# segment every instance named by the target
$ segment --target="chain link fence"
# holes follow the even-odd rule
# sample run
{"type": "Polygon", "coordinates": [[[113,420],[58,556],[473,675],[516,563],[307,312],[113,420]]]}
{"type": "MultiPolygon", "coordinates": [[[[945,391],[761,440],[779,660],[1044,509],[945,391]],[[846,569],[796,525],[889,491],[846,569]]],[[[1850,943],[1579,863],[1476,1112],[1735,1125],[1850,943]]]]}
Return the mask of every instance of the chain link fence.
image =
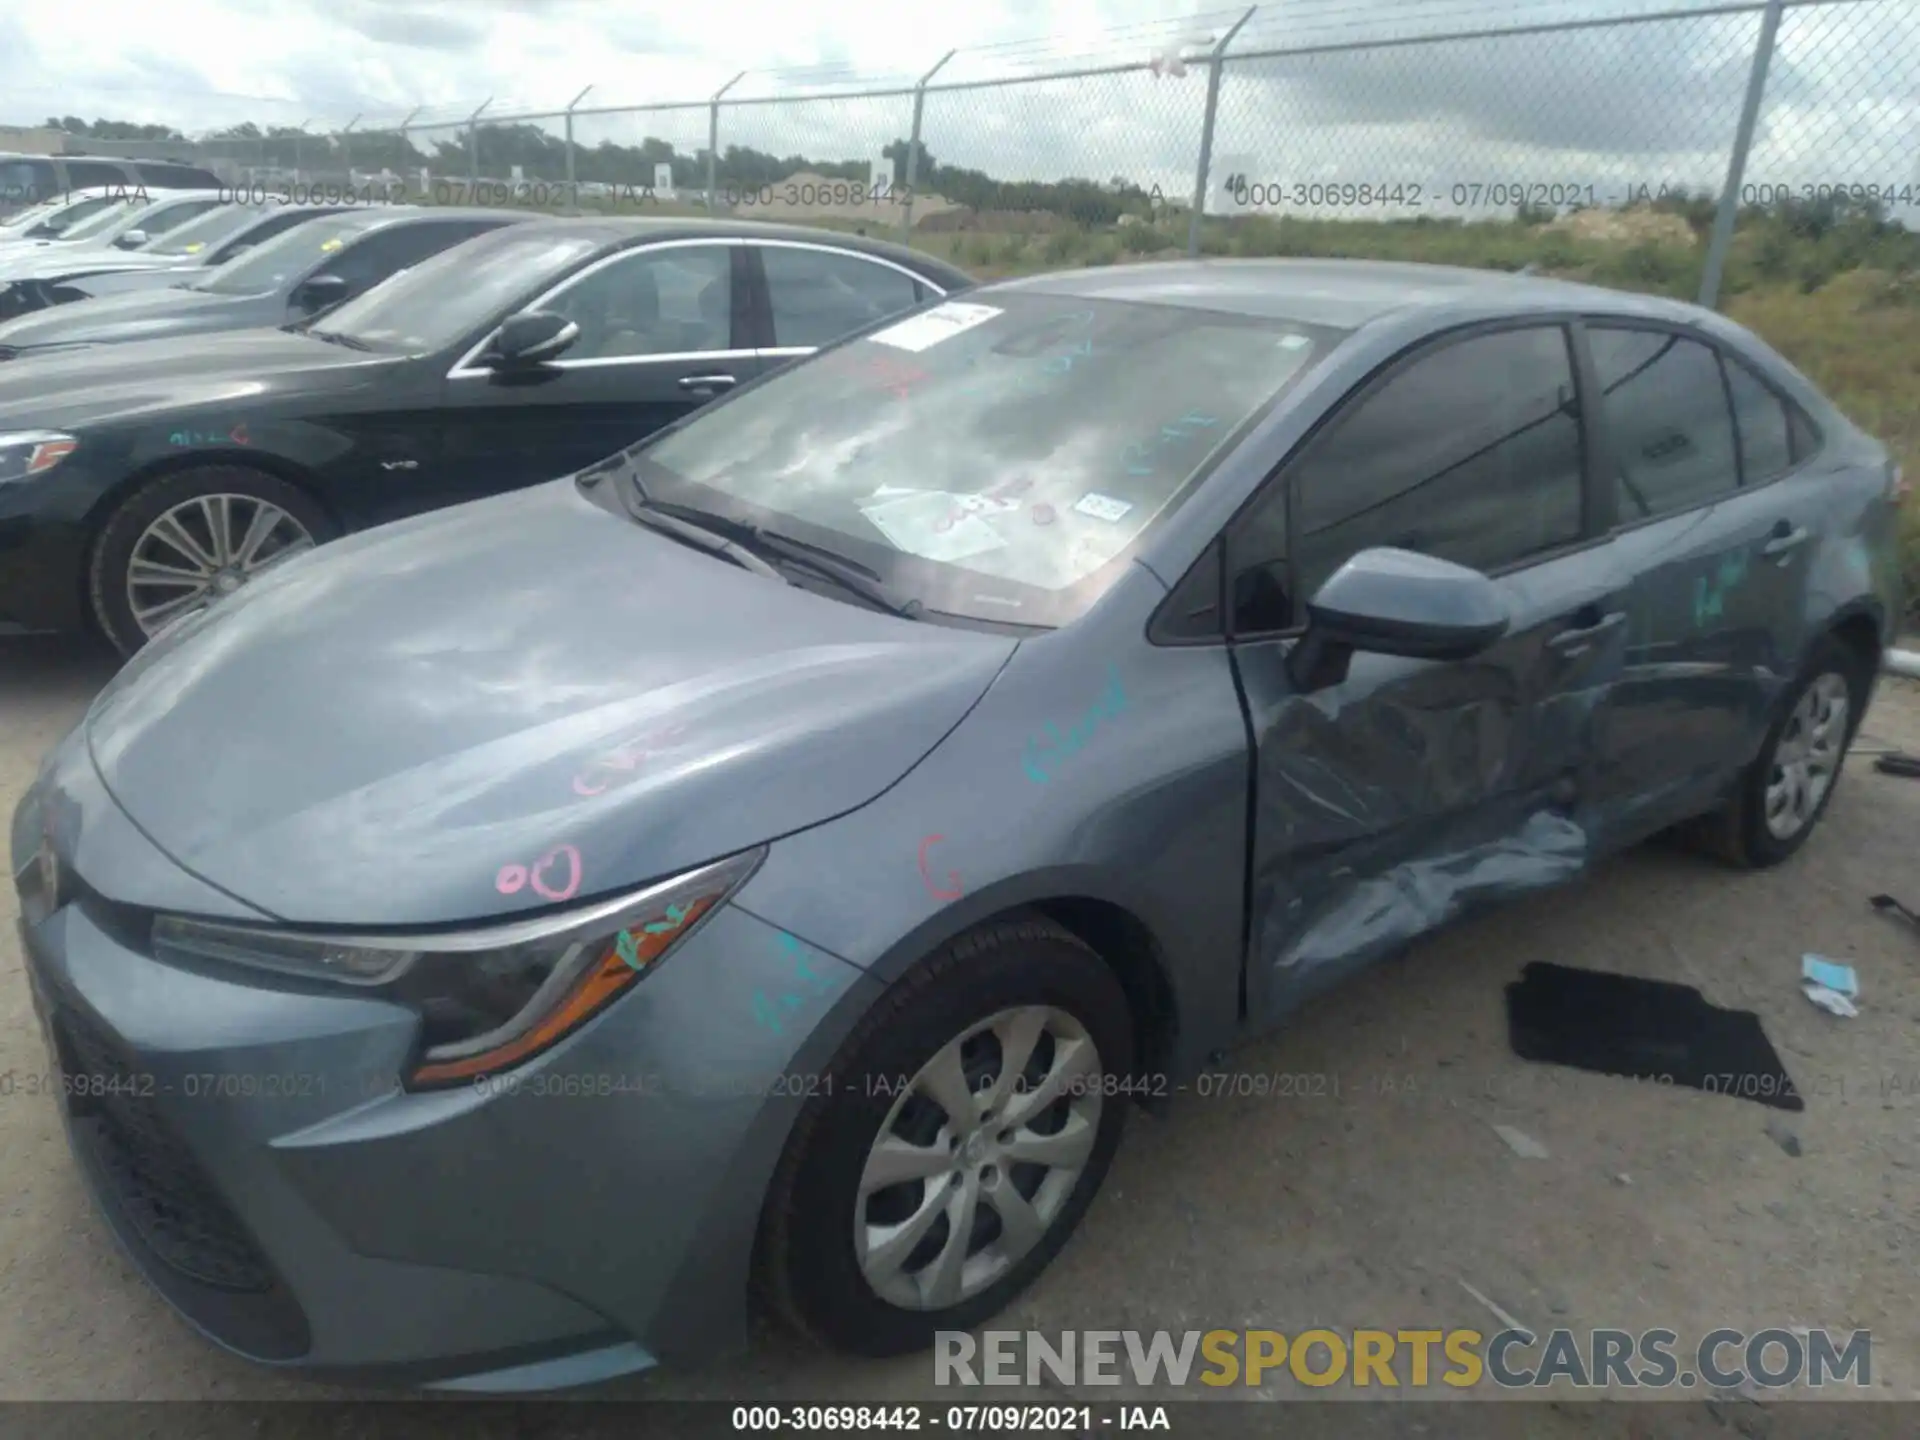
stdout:
{"type": "Polygon", "coordinates": [[[440,203],[529,204],[566,211],[703,210],[890,234],[989,270],[1039,261],[1093,263],[1166,251],[1211,254],[1346,254],[1568,268],[1608,250],[1599,277],[1716,300],[1725,275],[1738,284],[1842,264],[1912,272],[1920,190],[1920,7],[1907,0],[1735,0],[1596,17],[1549,0],[1487,26],[1417,33],[1392,9],[1367,8],[1288,45],[1290,10],[1225,12],[1211,33],[1130,63],[1060,67],[1049,73],[973,78],[978,52],[878,88],[781,92],[779,77],[740,75],[709,97],[635,108],[604,105],[584,90],[570,106],[539,112],[494,105],[351,125],[329,135],[281,125],[202,140],[200,154],[232,179],[351,186],[440,203]]]}

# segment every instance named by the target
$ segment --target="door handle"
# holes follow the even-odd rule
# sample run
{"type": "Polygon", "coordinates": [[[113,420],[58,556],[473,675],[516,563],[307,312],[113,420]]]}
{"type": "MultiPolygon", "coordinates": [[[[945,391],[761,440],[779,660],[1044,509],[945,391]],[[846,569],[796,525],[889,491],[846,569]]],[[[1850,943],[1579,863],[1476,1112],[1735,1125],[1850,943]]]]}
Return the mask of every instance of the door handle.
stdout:
{"type": "Polygon", "coordinates": [[[709,392],[728,389],[738,383],[735,376],[728,374],[717,374],[713,375],[684,377],[677,382],[680,389],[692,392],[709,392]]]}
{"type": "Polygon", "coordinates": [[[1762,557],[1776,559],[1786,556],[1809,539],[1811,532],[1809,528],[1792,526],[1789,521],[1781,520],[1775,527],[1769,538],[1761,547],[1762,557]]]}
{"type": "Polygon", "coordinates": [[[1626,611],[1616,611],[1607,614],[1594,623],[1570,628],[1559,632],[1547,641],[1548,648],[1563,655],[1574,656],[1583,653],[1597,641],[1625,624],[1627,617],[1626,611]]]}

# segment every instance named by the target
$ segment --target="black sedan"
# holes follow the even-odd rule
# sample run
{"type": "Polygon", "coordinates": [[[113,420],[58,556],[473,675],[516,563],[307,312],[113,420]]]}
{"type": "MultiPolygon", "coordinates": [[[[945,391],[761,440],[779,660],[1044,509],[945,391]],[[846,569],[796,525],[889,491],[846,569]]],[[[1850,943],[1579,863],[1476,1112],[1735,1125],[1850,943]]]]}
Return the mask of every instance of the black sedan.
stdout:
{"type": "MultiPolygon", "coordinates": [[[[960,270],[901,246],[819,230],[703,220],[536,219],[467,241],[314,320],[206,337],[188,348],[168,339],[49,354],[0,366],[0,628],[71,629],[93,622],[125,653],[284,558],[343,533],[564,475],[608,456],[720,394],[849,333],[973,284],[960,270]]],[[[91,300],[15,323],[52,322],[111,302],[91,300]]],[[[319,220],[284,237],[309,245],[319,220]]]]}
{"type": "Polygon", "coordinates": [[[26,315],[0,325],[0,361],[77,347],[176,337],[282,324],[307,318],[366,291],[391,276],[475,235],[529,218],[526,211],[404,206],[383,206],[322,217],[257,246],[217,270],[159,291],[107,296],[26,315]]]}

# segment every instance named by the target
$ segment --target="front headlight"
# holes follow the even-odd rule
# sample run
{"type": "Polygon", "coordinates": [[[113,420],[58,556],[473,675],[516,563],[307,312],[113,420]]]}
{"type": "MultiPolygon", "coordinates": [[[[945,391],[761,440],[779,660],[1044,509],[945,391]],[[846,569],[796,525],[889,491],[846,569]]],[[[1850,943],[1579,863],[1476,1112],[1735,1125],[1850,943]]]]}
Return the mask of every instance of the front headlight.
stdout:
{"type": "Polygon", "coordinates": [[[350,985],[410,1005],[423,1021],[419,1050],[407,1079],[408,1089],[429,1089],[461,1084],[522,1064],[564,1038],[653,971],[718,906],[751,876],[766,852],[762,848],[710,864],[632,894],[572,912],[456,933],[404,936],[316,935],[162,916],[153,925],[155,955],[239,964],[350,985]]]}
{"type": "Polygon", "coordinates": [[[53,469],[79,446],[76,438],[57,430],[0,432],[0,484],[20,481],[53,469]]]}

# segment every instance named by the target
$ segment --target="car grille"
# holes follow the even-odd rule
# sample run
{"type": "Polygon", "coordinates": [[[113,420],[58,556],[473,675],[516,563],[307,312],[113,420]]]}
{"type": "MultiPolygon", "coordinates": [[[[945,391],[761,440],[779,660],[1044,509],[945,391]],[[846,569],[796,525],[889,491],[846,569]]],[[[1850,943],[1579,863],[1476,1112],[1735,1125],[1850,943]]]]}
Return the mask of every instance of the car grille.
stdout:
{"type": "Polygon", "coordinates": [[[76,1123],[90,1123],[96,1158],[114,1204],[155,1257],[188,1278],[224,1290],[259,1294],[274,1288],[275,1279],[264,1256],[214,1188],[188,1148],[164,1120],[154,1099],[134,1092],[136,1079],[97,1025],[68,1006],[57,1010],[52,1025],[62,1067],[74,1083],[71,1105],[76,1123]],[[122,1093],[95,1096],[84,1092],[103,1087],[78,1083],[85,1077],[120,1082],[122,1093]]]}

